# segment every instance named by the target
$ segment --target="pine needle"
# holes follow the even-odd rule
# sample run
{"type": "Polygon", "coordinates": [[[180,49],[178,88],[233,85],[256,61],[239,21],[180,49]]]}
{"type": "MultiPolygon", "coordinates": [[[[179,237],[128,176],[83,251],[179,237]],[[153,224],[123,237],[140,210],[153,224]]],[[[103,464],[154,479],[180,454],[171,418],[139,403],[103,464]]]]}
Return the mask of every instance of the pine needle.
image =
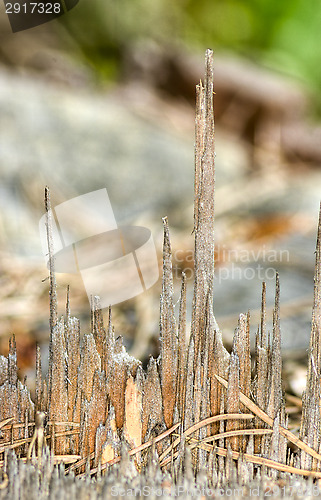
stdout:
{"type": "MultiPolygon", "coordinates": [[[[302,450],[318,460],[321,460],[321,455],[307,445],[296,436],[290,431],[279,425],[279,430],[280,434],[287,438],[291,442],[302,450]]],[[[273,427],[274,423],[272,418],[270,417],[254,403],[242,393],[239,391],[239,396],[240,400],[245,406],[262,420],[270,426],[273,427]]],[[[215,376],[218,380],[226,389],[228,386],[228,382],[216,374],[215,376]]]]}

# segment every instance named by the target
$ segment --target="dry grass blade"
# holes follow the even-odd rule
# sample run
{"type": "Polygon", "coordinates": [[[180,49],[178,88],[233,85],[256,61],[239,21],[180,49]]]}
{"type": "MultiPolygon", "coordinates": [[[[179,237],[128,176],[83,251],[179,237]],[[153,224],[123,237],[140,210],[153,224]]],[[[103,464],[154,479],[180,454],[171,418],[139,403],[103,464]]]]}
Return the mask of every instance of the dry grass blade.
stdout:
{"type": "MultiPolygon", "coordinates": [[[[291,442],[299,448],[318,460],[321,460],[321,455],[307,445],[296,436],[290,431],[279,425],[279,430],[280,434],[287,438],[291,442]]],[[[274,423],[273,419],[270,417],[248,398],[240,392],[239,395],[240,400],[245,406],[262,420],[270,426],[273,427],[274,423]]],[[[228,387],[228,383],[224,379],[217,375],[215,375],[221,384],[226,388],[228,387]]]]}
{"type": "MultiPolygon", "coordinates": [[[[214,448],[215,452],[218,456],[226,457],[230,456],[232,459],[237,460],[242,456],[245,461],[255,464],[268,467],[279,471],[308,477],[316,478],[321,479],[321,472],[307,470],[298,468],[280,463],[273,460],[258,456],[245,453],[245,454],[230,450],[220,447],[215,448],[211,446],[205,445],[200,444],[199,446],[204,446],[205,449],[210,452],[214,448]]],[[[160,464],[161,467],[166,466],[170,462],[171,458],[169,458],[160,464]]]]}
{"type": "Polygon", "coordinates": [[[177,341],[177,330],[173,300],[173,293],[172,254],[169,233],[168,223],[167,218],[163,218],[164,231],[163,252],[163,267],[162,290],[160,301],[160,317],[161,361],[161,383],[163,403],[163,408],[165,424],[169,429],[173,424],[173,417],[175,402],[177,375],[177,366],[178,362],[177,355],[178,348],[177,341]]]}
{"type": "MultiPolygon", "coordinates": [[[[238,429],[240,430],[228,431],[224,432],[211,436],[205,438],[199,441],[191,446],[191,449],[202,444],[210,443],[211,441],[215,441],[220,439],[229,438],[234,436],[253,435],[262,435],[271,434],[274,432],[270,429],[238,429]]],[[[193,437],[190,441],[194,441],[193,437]]]]}
{"type": "MultiPolygon", "coordinates": [[[[251,435],[265,435],[274,433],[269,429],[238,429],[240,430],[224,432],[199,440],[194,438],[189,439],[188,443],[194,443],[188,448],[191,450],[195,448],[200,448],[206,451],[211,453],[215,450],[215,446],[207,444],[213,441],[236,436],[251,435]]],[[[168,464],[173,457],[169,457],[160,463],[160,468],[168,464]]],[[[178,452],[174,453],[174,458],[178,457],[178,452]]]]}
{"type": "MultiPolygon", "coordinates": [[[[268,459],[263,457],[252,455],[245,453],[243,456],[244,460],[255,464],[267,466],[267,467],[281,471],[298,475],[316,478],[321,478],[321,472],[311,471],[298,468],[282,464],[273,460],[268,459]]],[[[228,457],[228,453],[231,453],[232,458],[236,460],[242,455],[238,452],[231,451],[220,447],[217,447],[215,450],[218,456],[228,457]]]]}
{"type": "Polygon", "coordinates": [[[13,417],[9,417],[11,418],[4,419],[4,420],[0,422],[0,429],[1,429],[13,420],[13,417]]]}
{"type": "Polygon", "coordinates": [[[94,457],[95,453],[93,451],[91,454],[85,457],[81,458],[65,471],[66,475],[67,474],[73,470],[75,470],[81,467],[87,463],[88,460],[90,462],[94,457]]]}
{"type": "MultiPolygon", "coordinates": [[[[248,414],[222,414],[210,417],[209,417],[195,424],[185,431],[184,430],[183,436],[187,437],[193,433],[201,428],[213,423],[225,420],[231,420],[236,419],[234,420],[252,419],[254,415],[248,414]]],[[[181,441],[181,437],[179,437],[163,452],[159,458],[159,462],[162,462],[165,456],[173,450],[181,441]]]]}

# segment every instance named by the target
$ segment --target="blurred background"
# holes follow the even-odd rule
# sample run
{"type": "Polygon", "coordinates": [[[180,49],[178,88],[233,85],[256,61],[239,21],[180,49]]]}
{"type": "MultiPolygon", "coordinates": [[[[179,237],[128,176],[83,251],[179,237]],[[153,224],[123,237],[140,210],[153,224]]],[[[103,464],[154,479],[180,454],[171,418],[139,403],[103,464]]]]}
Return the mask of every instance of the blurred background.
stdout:
{"type": "MultiPolygon", "coordinates": [[[[9,335],[16,334],[21,375],[27,374],[32,385],[36,341],[41,343],[45,359],[49,335],[48,312],[48,274],[41,252],[38,223],[43,213],[44,186],[50,185],[52,206],[77,196],[106,186],[118,224],[139,224],[152,229],[161,265],[162,217],[168,216],[171,230],[176,301],[179,297],[181,271],[187,273],[190,310],[193,279],[193,164],[195,85],[203,78],[205,48],[213,48],[215,60],[216,168],[216,276],[214,312],[229,346],[240,313],[251,311],[253,337],[258,325],[262,280],[266,281],[270,320],[274,297],[275,269],[280,272],[283,350],[290,389],[294,394],[301,395],[310,332],[316,233],[321,190],[321,8],[319,2],[255,0],[248,1],[170,0],[80,0],[79,4],[61,18],[29,30],[12,34],[3,3],[0,9],[0,351],[6,355],[9,335]]],[[[157,356],[160,281],[151,290],[114,308],[113,315],[116,333],[123,335],[129,351],[144,361],[152,354],[157,356]]],[[[80,276],[58,274],[59,314],[64,314],[66,287],[70,284],[71,311],[81,320],[82,333],[90,329],[90,307],[80,276]]]]}

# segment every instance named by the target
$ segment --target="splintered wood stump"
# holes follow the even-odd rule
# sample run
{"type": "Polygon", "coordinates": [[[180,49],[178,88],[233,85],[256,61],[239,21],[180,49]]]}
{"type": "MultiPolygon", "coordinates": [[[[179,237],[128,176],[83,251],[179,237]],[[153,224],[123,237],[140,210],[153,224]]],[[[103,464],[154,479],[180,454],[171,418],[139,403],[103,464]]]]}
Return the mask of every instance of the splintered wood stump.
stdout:
{"type": "MultiPolygon", "coordinates": [[[[194,477],[212,487],[214,493],[231,484],[239,485],[246,497],[250,488],[259,485],[261,496],[266,491],[261,485],[272,488],[279,474],[284,473],[286,488],[290,488],[292,479],[290,475],[321,478],[320,376],[321,362],[321,205],[317,240],[311,339],[310,344],[307,388],[303,398],[300,437],[289,431],[282,386],[280,307],[280,281],[277,273],[272,335],[267,332],[266,283],[262,284],[261,320],[257,332],[253,371],[251,367],[250,338],[250,314],[240,314],[231,353],[224,348],[222,334],[216,322],[213,310],[214,249],[214,197],[215,185],[213,52],[207,49],[205,59],[205,81],[197,86],[195,138],[195,190],[194,233],[195,239],[194,288],[191,329],[187,333],[186,308],[187,281],[183,272],[178,319],[173,302],[174,291],[169,223],[164,217],[162,290],[160,300],[160,355],[158,359],[151,358],[145,373],[140,361],[129,355],[124,348],[121,337],[115,337],[110,308],[106,329],[98,297],[92,297],[91,331],[81,336],[79,320],[71,316],[68,291],[65,317],[59,319],[53,249],[49,189],[45,190],[50,277],[49,293],[50,317],[49,373],[45,380],[42,375],[40,349],[37,347],[35,405],[31,400],[27,387],[18,380],[15,338],[11,338],[8,358],[0,356],[0,453],[2,457],[4,487],[0,486],[0,498],[19,498],[13,483],[19,480],[16,456],[9,451],[14,448],[19,455],[43,465],[41,484],[49,493],[48,478],[52,477],[50,489],[60,493],[69,488],[54,471],[55,461],[64,462],[68,473],[100,479],[104,470],[109,469],[107,477],[119,486],[119,477],[133,481],[137,486],[173,484],[194,485],[194,477]],[[35,459],[34,443],[44,431],[53,457],[41,443],[35,459]],[[37,413],[35,426],[35,412],[47,412],[48,422],[37,413]],[[4,497],[1,492],[10,487],[12,496],[4,497]],[[255,471],[254,465],[261,468],[260,477],[255,471]]],[[[110,483],[106,482],[94,498],[110,495],[110,483]]],[[[18,465],[24,477],[32,477],[32,465],[18,465]]],[[[72,475],[73,498],[78,490],[72,475]]],[[[31,498],[34,491],[31,482],[27,482],[31,498]]],[[[301,482],[302,492],[307,491],[306,483],[301,482]]],[[[86,487],[95,483],[86,480],[86,487]]]]}

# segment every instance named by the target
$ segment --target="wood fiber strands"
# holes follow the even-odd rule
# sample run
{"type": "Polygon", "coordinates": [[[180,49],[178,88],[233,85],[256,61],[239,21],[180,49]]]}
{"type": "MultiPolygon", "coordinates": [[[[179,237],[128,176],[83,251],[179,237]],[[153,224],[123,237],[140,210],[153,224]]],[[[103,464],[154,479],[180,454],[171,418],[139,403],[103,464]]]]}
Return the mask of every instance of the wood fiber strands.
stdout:
{"type": "Polygon", "coordinates": [[[201,82],[197,87],[196,108],[195,139],[195,191],[194,224],[195,246],[194,266],[195,272],[192,317],[192,331],[194,335],[195,350],[194,365],[198,358],[198,351],[204,352],[205,346],[205,313],[207,300],[213,305],[214,256],[214,195],[215,185],[214,120],[213,97],[214,88],[213,79],[213,54],[212,50],[207,50],[205,58],[205,77],[204,88],[201,82]]]}
{"type": "Polygon", "coordinates": [[[177,376],[178,359],[177,358],[178,352],[177,329],[173,301],[173,282],[171,252],[167,217],[163,219],[164,229],[162,291],[160,301],[160,331],[161,351],[160,355],[161,377],[161,382],[165,423],[167,428],[172,427],[175,404],[177,376]]]}
{"type": "MultiPolygon", "coordinates": [[[[318,226],[316,248],[315,274],[314,277],[314,299],[312,313],[312,322],[309,352],[307,379],[307,385],[302,400],[302,414],[300,436],[308,445],[320,452],[321,436],[320,405],[321,407],[321,388],[320,384],[321,374],[321,205],[320,203],[319,221],[318,226]]],[[[301,467],[316,470],[321,470],[321,463],[314,460],[303,452],[301,455],[301,467]]]]}

